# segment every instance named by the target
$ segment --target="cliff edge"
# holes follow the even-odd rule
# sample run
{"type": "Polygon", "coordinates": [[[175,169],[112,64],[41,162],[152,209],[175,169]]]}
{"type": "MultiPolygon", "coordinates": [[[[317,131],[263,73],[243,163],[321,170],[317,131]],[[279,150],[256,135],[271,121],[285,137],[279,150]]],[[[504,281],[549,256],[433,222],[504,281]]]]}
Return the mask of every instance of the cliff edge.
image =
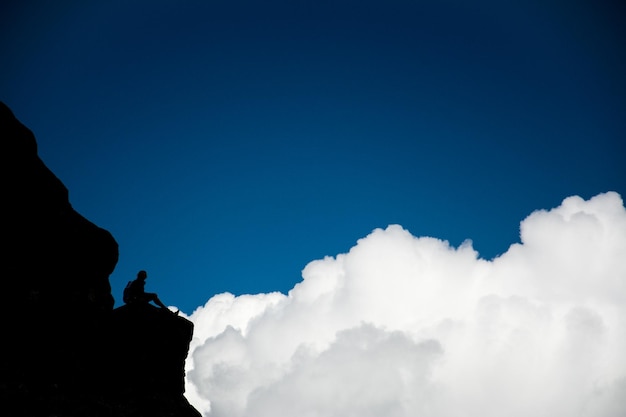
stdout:
{"type": "Polygon", "coordinates": [[[15,118],[11,110],[0,101],[0,175],[2,199],[0,222],[3,231],[2,268],[3,301],[0,305],[4,353],[0,358],[0,405],[12,416],[182,416],[196,417],[200,414],[183,398],[184,363],[193,331],[192,323],[183,318],[166,316],[148,306],[139,310],[123,307],[113,310],[114,303],[109,278],[118,260],[118,244],[110,233],[87,220],[72,208],[66,188],[38,157],[36,140],[32,132],[15,118]]]}

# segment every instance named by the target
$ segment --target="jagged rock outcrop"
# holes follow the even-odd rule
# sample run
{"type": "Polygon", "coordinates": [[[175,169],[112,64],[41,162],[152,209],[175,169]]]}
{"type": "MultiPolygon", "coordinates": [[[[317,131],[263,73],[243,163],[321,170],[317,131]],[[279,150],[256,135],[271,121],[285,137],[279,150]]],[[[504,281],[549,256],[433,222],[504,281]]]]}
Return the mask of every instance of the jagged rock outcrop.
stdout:
{"type": "Polygon", "coordinates": [[[130,408],[153,410],[149,415],[195,416],[199,414],[192,408],[184,415],[181,410],[189,406],[184,399],[184,365],[193,333],[193,326],[191,322],[163,309],[147,304],[139,303],[130,305],[125,305],[114,310],[111,315],[108,348],[110,355],[115,361],[108,366],[108,371],[114,383],[108,385],[107,389],[111,397],[124,399],[130,408]]]}
{"type": "Polygon", "coordinates": [[[183,318],[162,317],[160,312],[147,310],[140,314],[123,309],[113,310],[114,301],[108,279],[118,260],[118,244],[110,233],[87,220],[72,208],[66,188],[38,157],[35,138],[31,131],[19,122],[5,103],[0,103],[0,173],[2,204],[0,221],[4,242],[1,259],[3,296],[0,304],[3,352],[0,358],[0,414],[16,416],[197,416],[198,412],[188,404],[182,395],[183,366],[192,332],[192,324],[183,318]],[[157,371],[162,368],[163,379],[153,379],[150,369],[140,372],[134,377],[123,373],[112,375],[111,370],[127,372],[124,363],[127,353],[121,346],[152,352],[142,358],[156,359],[151,369],[157,371]],[[151,404],[142,396],[143,388],[157,389],[161,399],[151,404]],[[156,328],[169,343],[157,348],[159,336],[151,332],[156,328]],[[120,390],[116,388],[132,379],[136,389],[120,390]],[[135,329],[131,336],[129,325],[135,329]]]}

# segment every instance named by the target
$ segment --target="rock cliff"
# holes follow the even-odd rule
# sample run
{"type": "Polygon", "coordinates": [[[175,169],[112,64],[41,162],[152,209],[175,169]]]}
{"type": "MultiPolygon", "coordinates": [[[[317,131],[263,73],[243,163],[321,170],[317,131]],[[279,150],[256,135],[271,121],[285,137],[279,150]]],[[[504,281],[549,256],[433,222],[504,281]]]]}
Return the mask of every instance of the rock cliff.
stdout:
{"type": "Polygon", "coordinates": [[[183,397],[184,364],[193,330],[191,322],[146,306],[137,309],[122,307],[114,310],[109,278],[118,260],[118,245],[110,233],[87,220],[72,208],[66,188],[38,157],[35,138],[31,131],[18,121],[6,105],[0,102],[0,173],[2,205],[0,221],[3,233],[2,266],[3,297],[0,318],[4,351],[0,358],[0,399],[3,414],[17,416],[199,416],[183,397]]]}

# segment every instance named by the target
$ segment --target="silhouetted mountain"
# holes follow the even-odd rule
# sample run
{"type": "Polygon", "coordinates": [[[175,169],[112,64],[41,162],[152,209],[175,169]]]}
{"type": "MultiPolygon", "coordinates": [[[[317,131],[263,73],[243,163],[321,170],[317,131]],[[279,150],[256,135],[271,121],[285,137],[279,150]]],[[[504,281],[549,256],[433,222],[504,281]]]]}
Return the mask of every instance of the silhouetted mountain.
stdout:
{"type": "Polygon", "coordinates": [[[192,322],[151,307],[114,309],[109,278],[118,260],[118,245],[110,233],[87,220],[71,207],[66,188],[38,157],[35,138],[31,131],[19,122],[5,104],[0,102],[0,118],[2,215],[0,219],[4,241],[2,252],[2,294],[1,313],[3,354],[0,358],[0,397],[4,414],[15,416],[200,416],[183,396],[184,364],[193,330],[192,322]]]}

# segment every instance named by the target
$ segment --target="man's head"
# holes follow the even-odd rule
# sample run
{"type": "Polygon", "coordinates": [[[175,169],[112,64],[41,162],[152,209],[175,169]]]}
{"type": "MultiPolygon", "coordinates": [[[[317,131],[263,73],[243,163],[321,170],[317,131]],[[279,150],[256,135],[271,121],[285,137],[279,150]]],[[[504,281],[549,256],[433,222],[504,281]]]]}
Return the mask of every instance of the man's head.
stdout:
{"type": "Polygon", "coordinates": [[[143,270],[140,270],[137,274],[137,278],[143,280],[145,280],[147,277],[147,272],[143,270]]]}

